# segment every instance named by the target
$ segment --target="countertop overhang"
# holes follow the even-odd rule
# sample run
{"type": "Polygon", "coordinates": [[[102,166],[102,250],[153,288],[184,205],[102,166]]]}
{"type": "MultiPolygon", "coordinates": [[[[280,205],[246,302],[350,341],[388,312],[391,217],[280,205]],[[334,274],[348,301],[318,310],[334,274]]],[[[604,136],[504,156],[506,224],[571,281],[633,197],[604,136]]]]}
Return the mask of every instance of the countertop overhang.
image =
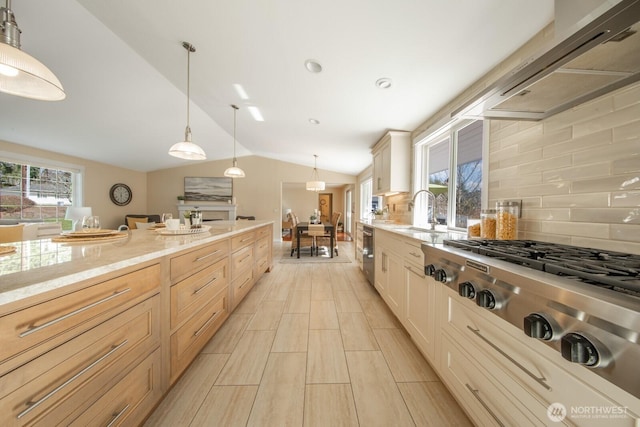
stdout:
{"type": "Polygon", "coordinates": [[[215,221],[205,223],[211,227],[208,232],[190,235],[163,235],[151,230],[131,230],[126,237],[116,241],[88,243],[56,243],[48,239],[24,241],[0,245],[16,247],[16,252],[0,257],[0,305],[13,302],[84,280],[91,279],[121,269],[133,266],[225,238],[269,224],[274,221],[262,220],[254,221],[215,221]]]}

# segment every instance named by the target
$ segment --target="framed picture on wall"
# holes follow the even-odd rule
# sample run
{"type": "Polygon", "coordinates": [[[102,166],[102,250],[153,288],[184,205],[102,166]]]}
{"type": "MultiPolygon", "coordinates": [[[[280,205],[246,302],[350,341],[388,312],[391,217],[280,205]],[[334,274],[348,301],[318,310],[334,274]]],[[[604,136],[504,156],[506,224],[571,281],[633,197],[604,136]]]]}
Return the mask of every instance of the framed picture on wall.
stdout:
{"type": "Polygon", "coordinates": [[[204,201],[223,202],[227,203],[232,200],[233,192],[233,182],[232,178],[226,177],[184,177],[184,187],[185,199],[189,201],[204,201]]]}

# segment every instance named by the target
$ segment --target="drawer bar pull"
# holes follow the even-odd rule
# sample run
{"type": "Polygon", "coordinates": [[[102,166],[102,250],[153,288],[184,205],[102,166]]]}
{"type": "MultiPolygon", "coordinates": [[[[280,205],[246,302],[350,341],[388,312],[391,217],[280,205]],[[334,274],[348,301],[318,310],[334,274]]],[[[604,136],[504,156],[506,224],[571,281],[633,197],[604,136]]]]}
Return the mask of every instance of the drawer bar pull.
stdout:
{"type": "Polygon", "coordinates": [[[220,250],[215,250],[215,251],[210,253],[206,255],[201,256],[196,258],[194,262],[198,262],[205,259],[210,257],[220,252],[220,250]]]}
{"type": "Polygon", "coordinates": [[[112,420],[108,423],[106,427],[112,427],[130,407],[130,404],[127,404],[123,409],[118,412],[113,414],[113,416],[112,420]]]}
{"type": "Polygon", "coordinates": [[[526,368],[510,356],[503,351],[489,340],[482,335],[478,329],[475,329],[468,325],[466,327],[495,350],[516,366],[519,368],[537,382],[543,387],[550,392],[551,388],[546,382],[546,378],[537,376],[531,372],[526,368]]]}
{"type": "Polygon", "coordinates": [[[416,253],[412,251],[411,253],[410,251],[410,255],[411,255],[417,258],[421,258],[423,256],[420,254],[416,254],[416,253]]]}
{"type": "Polygon", "coordinates": [[[242,263],[243,262],[247,259],[251,257],[250,253],[249,255],[245,256],[245,257],[238,261],[238,263],[242,263]]]}
{"type": "Polygon", "coordinates": [[[504,425],[490,408],[479,395],[479,390],[475,389],[473,389],[468,383],[464,383],[467,388],[484,408],[496,422],[499,426],[504,427],[506,427],[504,425]]]}
{"type": "Polygon", "coordinates": [[[243,242],[252,240],[252,238],[250,237],[242,239],[241,240],[240,242],[243,242]]]}
{"type": "Polygon", "coordinates": [[[117,351],[129,342],[125,340],[121,343],[114,346],[106,353],[82,369],[57,387],[35,402],[26,402],[27,408],[17,415],[17,419],[20,419],[42,404],[61,390],[83,375],[97,365],[117,351]]]}
{"type": "Polygon", "coordinates": [[[193,295],[197,295],[198,294],[203,290],[213,283],[218,280],[218,277],[215,277],[204,285],[193,292],[193,295]]]}
{"type": "Polygon", "coordinates": [[[111,295],[100,300],[94,302],[88,305],[66,314],[62,316],[47,322],[39,326],[34,327],[27,330],[19,334],[19,337],[22,338],[65,320],[71,317],[81,313],[87,310],[109,301],[130,291],[132,288],[127,288],[121,291],[118,291],[111,295]]]}
{"type": "Polygon", "coordinates": [[[418,273],[415,271],[409,266],[405,266],[406,269],[410,272],[421,278],[425,278],[426,276],[423,274],[418,273]]]}
{"type": "Polygon", "coordinates": [[[245,286],[244,285],[248,283],[251,279],[252,278],[247,278],[239,287],[238,289],[243,289],[241,288],[245,286]]]}
{"type": "Polygon", "coordinates": [[[196,337],[200,335],[206,328],[210,323],[216,319],[221,311],[217,311],[213,313],[213,315],[194,333],[194,337],[196,337]]]}

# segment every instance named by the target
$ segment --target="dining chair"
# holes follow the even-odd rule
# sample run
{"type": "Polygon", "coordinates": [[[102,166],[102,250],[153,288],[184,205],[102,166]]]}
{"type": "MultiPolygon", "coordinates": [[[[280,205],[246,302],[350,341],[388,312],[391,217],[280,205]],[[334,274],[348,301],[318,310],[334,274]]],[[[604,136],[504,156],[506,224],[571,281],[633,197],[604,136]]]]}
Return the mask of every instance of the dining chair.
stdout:
{"type": "Polygon", "coordinates": [[[23,239],[23,234],[24,224],[20,224],[18,225],[14,225],[0,226],[0,243],[6,243],[22,241],[23,239]]]}
{"type": "MultiPolygon", "coordinates": [[[[337,257],[338,255],[337,232],[338,223],[339,223],[341,217],[341,213],[335,211],[332,215],[331,223],[334,229],[330,231],[329,230],[321,236],[316,236],[316,246],[325,246],[329,247],[331,244],[331,238],[333,234],[333,241],[334,245],[333,249],[337,257]]],[[[328,250],[331,251],[331,249],[328,250]]]]}
{"type": "MultiPolygon", "coordinates": [[[[292,230],[291,247],[290,256],[293,256],[297,249],[297,243],[298,229],[297,227],[299,223],[298,218],[295,214],[290,215],[290,219],[292,226],[292,230]]],[[[300,247],[301,249],[308,246],[313,253],[313,239],[306,233],[300,234],[300,247]]]]}
{"type": "Polygon", "coordinates": [[[315,249],[316,256],[319,254],[318,249],[317,241],[317,237],[325,236],[325,228],[323,224],[309,224],[308,229],[308,234],[312,239],[312,256],[315,249]]]}

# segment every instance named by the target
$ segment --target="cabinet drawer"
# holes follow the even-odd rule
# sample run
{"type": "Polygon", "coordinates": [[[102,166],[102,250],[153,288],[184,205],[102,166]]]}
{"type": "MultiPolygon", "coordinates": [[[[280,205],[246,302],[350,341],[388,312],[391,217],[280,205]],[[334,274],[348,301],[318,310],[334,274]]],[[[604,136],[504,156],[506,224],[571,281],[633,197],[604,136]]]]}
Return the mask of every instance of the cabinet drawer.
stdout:
{"type": "Polygon", "coordinates": [[[240,274],[248,269],[252,268],[253,260],[253,248],[254,247],[250,246],[239,250],[231,255],[231,276],[233,280],[240,274]]]}
{"type": "Polygon", "coordinates": [[[83,332],[121,311],[154,294],[159,292],[160,274],[160,265],[155,265],[115,278],[7,315],[0,318],[0,375],[28,361],[83,332]]]}
{"type": "Polygon", "coordinates": [[[253,270],[249,269],[232,281],[233,303],[234,308],[241,301],[251,288],[253,283],[253,270]]]}
{"type": "Polygon", "coordinates": [[[441,373],[442,377],[462,405],[469,413],[475,424],[482,425],[525,426],[532,425],[544,425],[544,423],[532,416],[522,404],[509,395],[477,366],[470,360],[460,348],[453,344],[445,334],[442,339],[442,362],[441,373]]]}
{"type": "Polygon", "coordinates": [[[255,256],[256,258],[260,258],[265,256],[268,255],[269,251],[269,239],[265,237],[264,238],[258,239],[255,246],[255,256]]]}
{"type": "Polygon", "coordinates": [[[256,235],[256,240],[258,240],[262,238],[267,238],[270,236],[271,232],[271,227],[270,225],[268,226],[264,226],[260,228],[255,231],[256,235]]]}
{"type": "Polygon", "coordinates": [[[216,332],[228,316],[228,288],[223,290],[194,315],[171,336],[171,382],[172,384],[198,354],[204,346],[216,332]]]}
{"type": "Polygon", "coordinates": [[[4,376],[0,382],[0,415],[3,426],[21,425],[41,421],[46,425],[55,425],[75,410],[87,406],[123,375],[124,367],[139,360],[159,346],[159,315],[160,297],[156,296],[141,303],[50,351],[4,376]]]}
{"type": "Polygon", "coordinates": [[[266,272],[269,267],[269,257],[266,255],[256,260],[255,265],[254,272],[254,276],[256,280],[256,281],[266,272]]]}
{"type": "Polygon", "coordinates": [[[170,264],[170,270],[171,284],[187,275],[190,275],[208,265],[210,265],[228,255],[228,240],[224,240],[203,247],[179,256],[172,258],[170,264]]]}
{"type": "Polygon", "coordinates": [[[140,425],[155,404],[162,396],[162,391],[160,387],[161,365],[161,354],[159,348],[139,364],[120,381],[78,417],[73,416],[64,421],[64,424],[77,427],[92,426],[114,426],[127,425],[131,426],[140,425]]]}
{"type": "Polygon", "coordinates": [[[255,231],[251,231],[244,233],[240,234],[231,238],[231,251],[235,251],[243,247],[250,245],[254,243],[256,238],[256,234],[255,231]]]}
{"type": "Polygon", "coordinates": [[[420,244],[416,241],[403,240],[403,244],[401,248],[401,252],[400,254],[404,260],[415,265],[420,267],[420,270],[422,270],[424,263],[424,253],[422,252],[420,244]]]}
{"type": "MultiPolygon", "coordinates": [[[[545,347],[541,350],[550,350],[542,344],[532,340],[516,328],[490,313],[485,313],[470,301],[464,300],[449,288],[443,287],[448,298],[448,315],[444,325],[444,330],[458,341],[467,343],[474,349],[474,356],[478,358],[482,356],[496,365],[493,376],[501,383],[520,401],[534,400],[541,404],[528,406],[540,419],[544,419],[548,405],[554,402],[561,402],[567,407],[625,407],[625,404],[616,402],[592,385],[588,378],[596,375],[588,371],[584,372],[584,378],[579,378],[562,368],[563,364],[567,363],[558,352],[551,352],[551,359],[534,347],[537,343],[545,347]]],[[[629,407],[626,411],[627,418],[621,421],[639,420],[636,408],[629,407]]]]}
{"type": "Polygon", "coordinates": [[[181,281],[171,287],[171,328],[172,330],[194,313],[200,309],[203,305],[222,290],[228,286],[228,259],[223,259],[188,278],[181,281]]]}

